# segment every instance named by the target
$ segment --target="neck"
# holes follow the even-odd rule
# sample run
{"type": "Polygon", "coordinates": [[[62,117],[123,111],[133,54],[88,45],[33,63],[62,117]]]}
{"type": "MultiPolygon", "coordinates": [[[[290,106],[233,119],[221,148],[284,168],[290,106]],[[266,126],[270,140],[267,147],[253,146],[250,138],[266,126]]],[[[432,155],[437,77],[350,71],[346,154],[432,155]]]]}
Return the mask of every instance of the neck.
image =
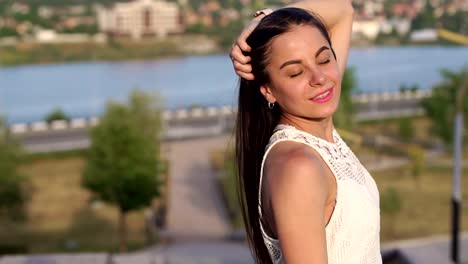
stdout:
{"type": "Polygon", "coordinates": [[[300,117],[287,115],[282,115],[279,120],[279,124],[284,124],[293,126],[298,129],[325,140],[332,143],[335,143],[333,137],[333,128],[334,128],[333,124],[332,117],[321,118],[313,119],[308,119],[300,117]]]}

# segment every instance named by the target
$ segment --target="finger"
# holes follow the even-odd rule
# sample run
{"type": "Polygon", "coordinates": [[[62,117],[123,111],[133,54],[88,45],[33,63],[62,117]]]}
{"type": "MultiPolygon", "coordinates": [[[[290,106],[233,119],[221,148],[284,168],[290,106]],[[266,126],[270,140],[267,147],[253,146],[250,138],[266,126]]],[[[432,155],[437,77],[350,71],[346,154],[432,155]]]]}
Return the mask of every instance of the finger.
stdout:
{"type": "Polygon", "coordinates": [[[236,71],[237,75],[242,78],[248,80],[254,80],[254,75],[251,73],[247,73],[236,71]]]}
{"type": "Polygon", "coordinates": [[[242,38],[240,37],[237,41],[236,43],[238,47],[239,46],[242,51],[246,51],[247,52],[251,51],[251,47],[247,44],[246,39],[247,38],[242,38]]]}
{"type": "Polygon", "coordinates": [[[242,64],[239,62],[234,60],[233,63],[235,70],[241,71],[247,73],[251,73],[252,71],[252,66],[249,64],[242,64]]]}
{"type": "Polygon", "coordinates": [[[233,48],[233,49],[231,52],[231,58],[232,58],[237,61],[243,64],[246,64],[250,62],[250,58],[249,56],[245,56],[242,52],[241,48],[237,45],[236,44],[233,48]]]}

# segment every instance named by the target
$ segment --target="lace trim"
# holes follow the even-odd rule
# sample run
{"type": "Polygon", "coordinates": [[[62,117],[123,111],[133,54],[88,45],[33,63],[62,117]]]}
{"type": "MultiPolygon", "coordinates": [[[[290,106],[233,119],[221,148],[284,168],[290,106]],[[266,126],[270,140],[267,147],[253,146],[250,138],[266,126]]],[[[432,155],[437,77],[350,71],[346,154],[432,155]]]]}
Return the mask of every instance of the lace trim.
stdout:
{"type": "Polygon", "coordinates": [[[333,129],[333,133],[334,143],[329,142],[289,125],[277,125],[278,130],[272,136],[266,148],[267,149],[271,147],[274,142],[285,140],[291,140],[301,142],[314,147],[315,150],[319,152],[323,159],[331,163],[330,166],[333,172],[339,180],[344,180],[346,175],[352,175],[355,181],[362,185],[366,183],[365,174],[362,170],[359,160],[355,156],[346,144],[341,138],[335,129],[333,129]],[[350,172],[342,175],[337,172],[343,169],[350,172]]]}

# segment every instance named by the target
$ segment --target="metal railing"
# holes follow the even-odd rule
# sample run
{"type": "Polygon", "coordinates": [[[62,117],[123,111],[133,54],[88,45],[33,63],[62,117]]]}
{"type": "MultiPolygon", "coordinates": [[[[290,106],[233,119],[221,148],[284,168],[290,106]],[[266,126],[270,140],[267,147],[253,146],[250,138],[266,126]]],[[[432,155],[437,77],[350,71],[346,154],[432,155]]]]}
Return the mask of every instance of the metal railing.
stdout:
{"type": "MultiPolygon", "coordinates": [[[[424,112],[419,106],[407,108],[401,108],[398,104],[399,102],[410,101],[417,102],[432,95],[431,90],[419,90],[415,91],[374,93],[354,95],[352,99],[358,108],[358,112],[356,116],[357,120],[369,120],[385,118],[392,118],[406,116],[420,115],[424,112]],[[377,108],[380,104],[395,105],[394,109],[381,110],[377,108]],[[363,106],[363,110],[359,111],[359,106],[363,106]],[[367,110],[365,106],[371,106],[367,110]]],[[[227,119],[233,118],[237,110],[234,106],[222,106],[220,107],[200,107],[185,109],[179,109],[172,111],[167,110],[163,111],[162,116],[163,123],[166,128],[173,129],[173,134],[184,134],[184,131],[189,129],[196,132],[197,126],[194,125],[197,120],[212,120],[211,124],[218,123],[211,130],[222,131],[226,126],[227,119]],[[190,125],[190,121],[195,121],[190,125]]],[[[96,125],[100,122],[98,117],[90,118],[76,118],[69,121],[59,120],[48,123],[43,121],[39,121],[30,123],[15,123],[9,126],[11,134],[40,133],[54,131],[58,131],[80,129],[85,129],[96,125]]]]}

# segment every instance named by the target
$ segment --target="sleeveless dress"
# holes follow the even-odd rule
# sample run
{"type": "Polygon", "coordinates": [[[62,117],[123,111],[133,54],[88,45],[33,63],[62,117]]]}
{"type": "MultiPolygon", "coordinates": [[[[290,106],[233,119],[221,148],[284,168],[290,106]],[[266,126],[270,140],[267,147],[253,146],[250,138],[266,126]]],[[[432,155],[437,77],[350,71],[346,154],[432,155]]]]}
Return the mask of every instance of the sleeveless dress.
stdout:
{"type": "MultiPolygon", "coordinates": [[[[334,144],[303,131],[299,130],[292,126],[280,124],[275,129],[265,150],[261,170],[259,192],[259,209],[261,217],[261,189],[263,174],[263,168],[267,155],[275,144],[285,141],[293,141],[305,144],[311,147],[318,153],[328,166],[336,178],[337,189],[336,194],[336,204],[330,220],[326,227],[326,236],[328,260],[328,264],[382,264],[382,259],[380,251],[380,222],[379,193],[375,181],[334,129],[333,132],[334,144]]],[[[273,264],[285,264],[281,249],[280,241],[269,236],[260,223],[264,242],[268,250],[273,264]]]]}

